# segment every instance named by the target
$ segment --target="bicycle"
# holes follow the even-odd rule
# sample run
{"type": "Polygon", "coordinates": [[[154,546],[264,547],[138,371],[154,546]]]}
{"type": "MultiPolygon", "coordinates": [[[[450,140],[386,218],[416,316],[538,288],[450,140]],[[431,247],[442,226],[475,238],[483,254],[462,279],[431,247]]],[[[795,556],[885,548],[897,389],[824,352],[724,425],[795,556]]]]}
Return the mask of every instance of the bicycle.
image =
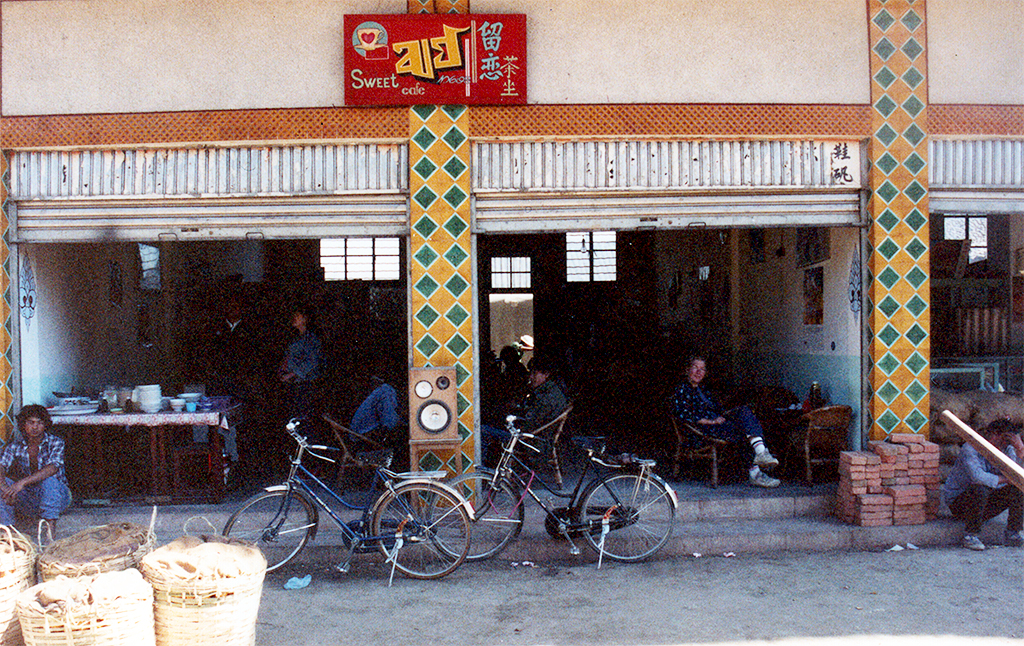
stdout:
{"type": "Polygon", "coordinates": [[[572,555],[581,553],[573,540],[582,536],[599,557],[607,556],[617,561],[632,562],[649,558],[664,546],[671,534],[678,501],[675,491],[652,471],[657,462],[638,458],[633,454],[606,455],[603,438],[573,438],[587,454],[585,468],[572,491],[552,487],[529,465],[515,453],[520,446],[540,454],[541,450],[525,441],[539,438],[515,428],[516,417],[510,415],[505,426],[512,437],[506,441],[495,469],[478,468],[475,472],[454,478],[450,484],[471,503],[475,511],[471,545],[467,560],[474,561],[494,557],[519,535],[525,518],[525,502],[527,494],[545,510],[545,528],[551,537],[568,539],[572,555]],[[536,483],[555,498],[569,501],[565,507],[553,507],[543,501],[534,489],[536,483]],[[586,478],[592,469],[594,473],[593,479],[586,478]]]}
{"type": "Polygon", "coordinates": [[[348,556],[337,569],[347,571],[353,554],[379,551],[391,565],[392,579],[395,568],[411,578],[434,579],[451,574],[469,554],[472,506],[452,488],[438,481],[446,472],[398,473],[390,470],[391,450],[360,454],[366,464],[375,467],[373,486],[381,491],[375,500],[366,506],[349,503],[302,464],[305,454],[332,463],[337,462],[321,452],[340,449],[319,445],[310,445],[298,431],[300,420],[292,419],[285,428],[297,445],[286,480],[282,484],[271,486],[247,500],[228,520],[223,535],[249,540],[261,548],[268,561],[268,571],[276,570],[292,560],[317,535],[321,509],[340,527],[348,556]],[[345,522],[332,505],[333,501],[348,510],[361,511],[359,518],[345,522]]]}

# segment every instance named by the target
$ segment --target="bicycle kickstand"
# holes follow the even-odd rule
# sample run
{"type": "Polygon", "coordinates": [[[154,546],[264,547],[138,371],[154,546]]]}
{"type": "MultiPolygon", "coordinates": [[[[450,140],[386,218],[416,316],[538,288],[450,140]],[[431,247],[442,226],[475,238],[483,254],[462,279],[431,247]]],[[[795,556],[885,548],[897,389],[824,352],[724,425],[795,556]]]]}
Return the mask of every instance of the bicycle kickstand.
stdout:
{"type": "Polygon", "coordinates": [[[572,539],[565,523],[561,521],[559,523],[559,531],[563,537],[567,540],[570,546],[569,553],[572,555],[578,555],[582,552],[572,539]]]}
{"type": "Polygon", "coordinates": [[[350,571],[350,564],[359,541],[357,539],[351,541],[351,545],[347,549],[345,559],[341,562],[334,566],[336,571],[346,574],[350,571]]]}

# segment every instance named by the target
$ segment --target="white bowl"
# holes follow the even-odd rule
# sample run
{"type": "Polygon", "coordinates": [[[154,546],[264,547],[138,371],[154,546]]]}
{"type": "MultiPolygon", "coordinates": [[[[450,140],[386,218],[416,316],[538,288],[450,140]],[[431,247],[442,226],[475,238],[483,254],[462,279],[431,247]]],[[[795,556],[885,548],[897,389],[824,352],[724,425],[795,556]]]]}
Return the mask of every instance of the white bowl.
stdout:
{"type": "Polygon", "coordinates": [[[177,412],[181,412],[184,408],[186,400],[182,398],[172,398],[170,401],[170,405],[173,411],[177,412]]]}
{"type": "Polygon", "coordinates": [[[198,400],[202,398],[202,394],[197,392],[189,392],[185,393],[180,393],[177,397],[187,402],[190,401],[198,402],[198,400]]]}

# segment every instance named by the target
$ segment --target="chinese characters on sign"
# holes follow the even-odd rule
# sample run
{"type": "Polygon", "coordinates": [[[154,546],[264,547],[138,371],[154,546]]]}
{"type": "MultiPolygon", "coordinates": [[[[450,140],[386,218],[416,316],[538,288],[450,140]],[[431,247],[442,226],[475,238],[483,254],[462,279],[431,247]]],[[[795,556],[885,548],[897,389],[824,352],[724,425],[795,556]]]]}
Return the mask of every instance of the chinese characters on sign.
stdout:
{"type": "Polygon", "coordinates": [[[526,103],[526,47],[525,16],[520,14],[447,14],[417,15],[346,15],[344,21],[345,92],[347,105],[405,105],[424,104],[513,105],[526,103]]]}
{"type": "Polygon", "coordinates": [[[860,162],[859,147],[855,144],[851,146],[849,142],[835,142],[828,145],[831,177],[831,184],[837,186],[860,185],[860,162]]]}

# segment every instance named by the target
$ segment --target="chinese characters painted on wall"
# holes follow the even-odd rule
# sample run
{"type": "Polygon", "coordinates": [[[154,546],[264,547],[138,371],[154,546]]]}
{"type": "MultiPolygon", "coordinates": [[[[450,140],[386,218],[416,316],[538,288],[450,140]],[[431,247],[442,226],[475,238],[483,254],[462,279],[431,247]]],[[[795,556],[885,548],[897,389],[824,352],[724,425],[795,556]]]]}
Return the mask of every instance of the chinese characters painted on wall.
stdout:
{"type": "Polygon", "coordinates": [[[520,14],[406,14],[402,15],[347,15],[344,20],[345,40],[345,92],[347,105],[407,105],[424,104],[513,105],[526,103],[526,47],[525,16],[520,14]]]}

